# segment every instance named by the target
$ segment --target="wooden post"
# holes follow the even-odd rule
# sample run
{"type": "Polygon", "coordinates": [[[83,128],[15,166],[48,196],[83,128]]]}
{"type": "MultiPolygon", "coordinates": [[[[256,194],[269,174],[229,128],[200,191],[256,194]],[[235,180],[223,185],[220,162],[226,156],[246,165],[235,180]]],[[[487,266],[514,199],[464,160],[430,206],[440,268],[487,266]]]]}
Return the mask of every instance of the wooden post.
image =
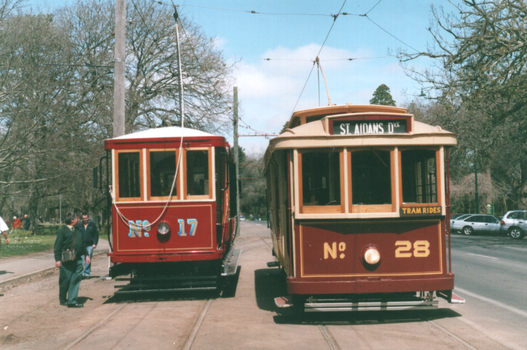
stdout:
{"type": "Polygon", "coordinates": [[[126,56],[125,49],[125,38],[126,16],[126,0],[116,0],[115,42],[114,73],[114,105],[113,136],[115,137],[125,135],[125,60],[126,56]]]}

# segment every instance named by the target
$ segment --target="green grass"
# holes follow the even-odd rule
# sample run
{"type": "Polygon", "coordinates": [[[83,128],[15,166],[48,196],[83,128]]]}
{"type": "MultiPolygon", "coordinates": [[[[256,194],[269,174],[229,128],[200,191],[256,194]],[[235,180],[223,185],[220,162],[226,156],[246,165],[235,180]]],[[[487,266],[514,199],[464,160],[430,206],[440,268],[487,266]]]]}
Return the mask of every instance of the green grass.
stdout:
{"type": "Polygon", "coordinates": [[[32,231],[24,231],[20,229],[16,231],[18,232],[8,231],[8,237],[11,243],[7,244],[2,236],[2,245],[0,251],[0,259],[15,256],[21,256],[39,252],[48,251],[53,248],[56,237],[56,235],[32,235],[32,231]]]}

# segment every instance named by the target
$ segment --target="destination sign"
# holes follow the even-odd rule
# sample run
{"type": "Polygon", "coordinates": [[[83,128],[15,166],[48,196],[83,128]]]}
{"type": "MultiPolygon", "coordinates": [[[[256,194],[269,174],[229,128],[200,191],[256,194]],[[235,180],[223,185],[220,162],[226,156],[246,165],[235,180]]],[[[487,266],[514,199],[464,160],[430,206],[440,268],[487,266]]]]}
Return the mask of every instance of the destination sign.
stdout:
{"type": "Polygon", "coordinates": [[[398,120],[390,121],[377,120],[373,121],[333,121],[333,135],[371,135],[394,134],[398,134],[407,133],[407,124],[406,120],[398,120]]]}
{"type": "Polygon", "coordinates": [[[428,206],[424,207],[404,207],[400,209],[401,216],[420,216],[437,215],[441,215],[441,206],[428,206]]]}

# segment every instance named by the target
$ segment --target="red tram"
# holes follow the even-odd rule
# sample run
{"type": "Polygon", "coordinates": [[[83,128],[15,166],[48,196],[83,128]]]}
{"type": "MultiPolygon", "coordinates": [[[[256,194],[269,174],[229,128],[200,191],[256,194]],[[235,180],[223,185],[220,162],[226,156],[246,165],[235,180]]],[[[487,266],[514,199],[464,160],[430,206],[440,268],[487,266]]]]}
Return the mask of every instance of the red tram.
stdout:
{"type": "Polygon", "coordinates": [[[438,306],[436,295],[443,297],[450,302],[465,302],[452,293],[454,286],[454,275],[451,270],[449,229],[448,148],[457,145],[456,134],[417,121],[403,108],[387,106],[345,104],[302,110],[294,113],[285,132],[271,141],[265,156],[270,225],[274,254],[278,260],[268,266],[280,266],[286,274],[288,295],[274,299],[278,307],[294,306],[306,311],[336,311],[430,309],[438,306]]]}
{"type": "Polygon", "coordinates": [[[233,250],[236,228],[236,179],[234,164],[229,145],[224,138],[193,129],[174,127],[154,128],[106,140],[105,147],[109,164],[110,193],[112,201],[111,250],[109,254],[111,263],[109,277],[130,274],[129,283],[116,293],[177,290],[205,290],[219,288],[224,277],[236,273],[240,250],[233,250]]]}

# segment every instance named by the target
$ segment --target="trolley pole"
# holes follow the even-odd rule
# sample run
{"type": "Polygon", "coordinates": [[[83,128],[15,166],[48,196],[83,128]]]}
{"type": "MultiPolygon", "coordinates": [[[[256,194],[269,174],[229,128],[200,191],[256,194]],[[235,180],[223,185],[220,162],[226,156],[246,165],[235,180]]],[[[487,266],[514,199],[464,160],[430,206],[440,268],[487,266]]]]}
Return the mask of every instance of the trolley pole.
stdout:
{"type": "Polygon", "coordinates": [[[113,136],[116,137],[121,136],[125,134],[125,53],[125,38],[126,16],[126,0],[116,0],[115,40],[114,74],[114,105],[113,136]]]}
{"type": "Polygon", "coordinates": [[[236,221],[236,236],[239,236],[240,214],[240,191],[239,174],[239,170],[238,133],[238,88],[233,86],[233,139],[234,153],[236,173],[236,214],[237,212],[236,221]]]}

